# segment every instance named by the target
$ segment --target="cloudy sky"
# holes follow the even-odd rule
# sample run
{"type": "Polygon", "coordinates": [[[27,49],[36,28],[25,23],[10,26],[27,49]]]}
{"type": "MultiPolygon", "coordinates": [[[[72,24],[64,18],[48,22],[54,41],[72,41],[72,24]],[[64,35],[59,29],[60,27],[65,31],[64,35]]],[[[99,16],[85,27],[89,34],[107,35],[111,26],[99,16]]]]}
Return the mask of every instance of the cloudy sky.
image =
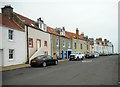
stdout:
{"type": "Polygon", "coordinates": [[[11,4],[11,5],[14,9],[14,11],[36,21],[38,19],[36,18],[42,17],[47,25],[54,28],[57,27],[61,27],[65,26],[66,30],[68,31],[75,32],[76,28],[79,28],[80,33],[84,32],[84,34],[94,38],[102,37],[104,40],[105,38],[111,41],[115,47],[115,52],[118,52],[118,1],[120,0],[17,0],[17,2],[14,0],[4,0],[0,5],[1,9],[5,4],[11,4]]]}

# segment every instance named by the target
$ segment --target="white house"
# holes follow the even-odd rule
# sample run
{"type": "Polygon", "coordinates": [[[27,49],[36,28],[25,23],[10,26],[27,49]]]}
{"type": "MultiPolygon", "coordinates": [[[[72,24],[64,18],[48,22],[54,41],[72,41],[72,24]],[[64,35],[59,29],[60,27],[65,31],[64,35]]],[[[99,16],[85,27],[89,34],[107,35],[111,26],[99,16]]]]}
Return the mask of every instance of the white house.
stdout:
{"type": "MultiPolygon", "coordinates": [[[[2,42],[4,43],[3,50],[5,46],[6,48],[4,53],[0,52],[3,53],[1,54],[8,53],[7,50],[8,48],[9,54],[10,55],[15,56],[15,61],[13,57],[12,60],[13,64],[17,64],[16,61],[15,62],[17,56],[18,60],[17,58],[18,63],[20,63],[26,60],[27,64],[29,61],[29,60],[39,55],[49,55],[51,54],[50,35],[51,34],[47,33],[47,29],[46,25],[42,19],[40,18],[36,21],[34,21],[28,18],[17,13],[13,12],[13,8],[9,5],[8,5],[3,8],[2,7],[2,12],[9,20],[7,21],[11,23],[7,23],[13,27],[11,29],[3,27],[4,28],[6,28],[3,31],[4,34],[2,35],[7,35],[2,39],[6,40],[2,42]],[[14,39],[12,40],[7,39],[9,40],[4,39],[5,38],[9,38],[6,36],[10,36],[8,33],[9,33],[14,34],[11,37],[14,39]],[[5,33],[5,32],[9,32],[7,33],[5,33]],[[19,52],[17,51],[18,49],[19,51],[19,52]],[[11,45],[6,45],[9,44],[11,45]],[[13,23],[15,24],[12,24],[13,23]],[[26,55],[28,56],[25,56],[26,55]],[[18,57],[19,56],[21,57],[18,57]]],[[[4,64],[9,65],[10,65],[10,63],[5,62],[7,63],[4,64]]],[[[3,55],[4,57],[8,57],[7,55],[3,55]]],[[[12,65],[12,63],[11,64],[12,65]]]]}
{"type": "Polygon", "coordinates": [[[6,5],[3,9],[2,7],[2,14],[0,14],[1,19],[2,17],[2,22],[0,24],[0,42],[3,44],[0,44],[0,60],[2,61],[2,65],[1,63],[0,66],[7,66],[19,64],[22,64],[26,62],[26,37],[25,39],[26,35],[24,31],[25,30],[20,27],[13,21],[9,18],[8,18],[9,16],[3,12],[5,12],[5,10],[9,10],[9,8],[6,8],[6,5]]]}
{"type": "Polygon", "coordinates": [[[108,46],[107,51],[108,49],[108,54],[113,54],[113,44],[110,42],[108,42],[108,46]]]}

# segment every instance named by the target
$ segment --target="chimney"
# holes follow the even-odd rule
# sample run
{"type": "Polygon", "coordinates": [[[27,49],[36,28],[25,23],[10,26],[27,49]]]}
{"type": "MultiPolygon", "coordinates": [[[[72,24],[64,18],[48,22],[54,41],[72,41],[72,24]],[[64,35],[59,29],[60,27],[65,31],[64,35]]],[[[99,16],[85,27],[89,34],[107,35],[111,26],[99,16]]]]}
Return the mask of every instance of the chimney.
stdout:
{"type": "Polygon", "coordinates": [[[104,42],[107,42],[107,39],[104,39],[104,42]]]}
{"type": "Polygon", "coordinates": [[[63,30],[65,30],[65,27],[63,27],[63,30]]]}
{"type": "Polygon", "coordinates": [[[102,38],[100,38],[99,39],[102,43],[102,38]]]}
{"type": "Polygon", "coordinates": [[[1,7],[2,13],[2,14],[10,19],[14,18],[13,17],[13,7],[12,9],[11,5],[5,5],[2,9],[1,7]]]}
{"type": "Polygon", "coordinates": [[[76,29],[76,36],[77,40],[79,36],[79,31],[77,27],[76,29]]]}

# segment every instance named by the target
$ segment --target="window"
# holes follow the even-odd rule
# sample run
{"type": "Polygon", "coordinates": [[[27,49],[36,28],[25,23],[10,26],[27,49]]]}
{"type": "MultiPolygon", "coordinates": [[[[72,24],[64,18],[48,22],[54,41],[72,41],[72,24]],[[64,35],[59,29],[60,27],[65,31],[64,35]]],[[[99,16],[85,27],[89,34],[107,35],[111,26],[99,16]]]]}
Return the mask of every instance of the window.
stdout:
{"type": "Polygon", "coordinates": [[[40,29],[42,29],[42,22],[40,22],[40,29]]]}
{"type": "Polygon", "coordinates": [[[46,24],[44,24],[44,30],[46,30],[46,24]]]}
{"type": "Polygon", "coordinates": [[[48,59],[54,59],[52,57],[48,55],[47,58],[48,59]]]}
{"type": "Polygon", "coordinates": [[[88,44],[87,46],[87,51],[88,49],[88,44]]]}
{"type": "Polygon", "coordinates": [[[70,48],[70,40],[68,40],[68,48],[70,48]]]}
{"type": "Polygon", "coordinates": [[[76,49],[76,41],[74,44],[74,48],[76,49]]]}
{"type": "Polygon", "coordinates": [[[44,46],[47,47],[47,41],[44,41],[44,46]]]}
{"type": "Polygon", "coordinates": [[[13,59],[14,57],[14,49],[9,49],[9,59],[13,59]]]}
{"type": "Polygon", "coordinates": [[[31,47],[32,49],[33,45],[33,38],[29,38],[29,47],[31,47]]]}
{"type": "Polygon", "coordinates": [[[48,55],[48,51],[44,51],[44,55],[48,55]]]}
{"type": "Polygon", "coordinates": [[[13,32],[15,31],[11,30],[8,30],[8,36],[9,40],[13,40],[13,32]]]}
{"type": "Polygon", "coordinates": [[[65,46],[65,42],[64,38],[62,42],[63,46],[64,48],[65,46]]]}
{"type": "Polygon", "coordinates": [[[56,46],[59,46],[59,40],[60,39],[56,38],[56,46]]]}
{"type": "Polygon", "coordinates": [[[81,45],[81,50],[82,48],[82,43],[81,45]]]}

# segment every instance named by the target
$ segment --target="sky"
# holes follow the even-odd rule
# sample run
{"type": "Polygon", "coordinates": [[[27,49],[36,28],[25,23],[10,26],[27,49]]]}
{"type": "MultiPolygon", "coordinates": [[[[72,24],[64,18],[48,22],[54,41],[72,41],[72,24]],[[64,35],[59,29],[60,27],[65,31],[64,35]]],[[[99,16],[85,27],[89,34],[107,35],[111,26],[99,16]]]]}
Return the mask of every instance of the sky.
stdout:
{"type": "Polygon", "coordinates": [[[112,42],[115,48],[115,52],[118,52],[118,1],[120,0],[16,0],[3,0],[1,4],[0,5],[1,8],[5,6],[3,5],[11,4],[11,5],[14,9],[14,11],[31,19],[37,21],[38,18],[41,17],[47,25],[54,28],[57,27],[62,27],[64,26],[66,31],[74,32],[75,33],[77,27],[79,29],[80,33],[84,33],[86,35],[91,38],[97,38],[102,37],[103,39],[107,39],[111,42],[112,42]]]}

